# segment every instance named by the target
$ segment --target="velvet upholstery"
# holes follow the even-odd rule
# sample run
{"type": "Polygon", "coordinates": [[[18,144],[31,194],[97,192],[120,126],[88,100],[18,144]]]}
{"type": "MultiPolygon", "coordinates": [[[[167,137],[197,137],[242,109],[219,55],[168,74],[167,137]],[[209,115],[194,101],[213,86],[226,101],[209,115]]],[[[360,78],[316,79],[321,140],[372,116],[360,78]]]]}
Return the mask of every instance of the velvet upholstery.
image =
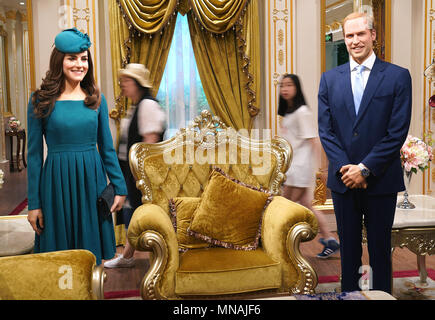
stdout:
{"type": "Polygon", "coordinates": [[[280,263],[274,261],[261,249],[250,251],[244,251],[232,250],[224,248],[209,248],[203,249],[190,250],[180,255],[180,265],[176,275],[176,294],[181,295],[221,295],[241,293],[260,290],[277,289],[281,287],[281,268],[280,263]]]}
{"type": "Polygon", "coordinates": [[[201,240],[189,235],[187,231],[191,223],[192,218],[193,214],[200,203],[201,198],[195,197],[178,197],[170,200],[170,210],[172,223],[176,231],[178,243],[180,250],[200,248],[205,248],[210,246],[209,244],[201,240]]]}
{"type": "MultiPolygon", "coordinates": [[[[147,177],[147,182],[152,194],[152,203],[161,206],[165,211],[169,213],[168,201],[173,198],[178,197],[200,197],[208,183],[210,174],[214,165],[219,163],[219,168],[232,177],[248,185],[258,188],[263,188],[268,189],[273,180],[275,171],[277,164],[277,159],[272,156],[269,164],[262,161],[264,155],[261,151],[257,154],[251,152],[252,163],[244,163],[243,154],[247,152],[244,148],[238,147],[233,151],[237,157],[233,160],[238,164],[231,164],[227,155],[227,164],[222,164],[216,159],[211,163],[207,162],[203,164],[197,162],[190,164],[185,158],[181,159],[182,164],[168,164],[163,153],[154,154],[147,157],[142,164],[143,170],[147,177]]],[[[227,150],[234,148],[227,144],[224,148],[227,150]]],[[[197,153],[198,149],[194,149],[192,152],[197,153]]],[[[182,152],[188,152],[184,148],[182,152]]]]}
{"type": "Polygon", "coordinates": [[[188,234],[214,245],[239,250],[255,250],[258,246],[261,229],[261,222],[264,210],[272,199],[271,193],[247,185],[227,175],[221,170],[217,168],[211,173],[209,181],[201,197],[201,201],[193,214],[192,220],[188,230],[188,234]]]}
{"type": "MultiPolygon", "coordinates": [[[[285,140],[278,137],[271,140],[255,140],[238,134],[221,139],[218,135],[227,133],[218,128],[226,128],[218,119],[203,111],[190,127],[181,130],[175,137],[157,144],[138,143],[132,146],[129,156],[130,164],[138,188],[142,193],[143,204],[135,211],[128,230],[129,241],[136,250],[152,251],[150,267],[141,284],[141,294],[144,299],[176,299],[190,296],[232,294],[268,289],[293,293],[313,293],[317,282],[317,276],[308,261],[304,259],[299,249],[299,242],[312,240],[318,232],[317,220],[310,210],[278,196],[291,160],[291,147],[285,140]],[[248,185],[270,191],[273,197],[263,214],[260,243],[256,250],[246,251],[211,246],[207,248],[187,248],[180,240],[179,228],[186,228],[188,216],[174,229],[171,219],[170,207],[171,199],[177,204],[175,211],[182,204],[192,211],[198,198],[204,199],[213,167],[219,167],[225,174],[248,185]]],[[[214,192],[227,196],[218,201],[225,203],[228,197],[241,198],[228,193],[224,188],[217,188],[214,192]]],[[[231,206],[241,212],[246,204],[242,201],[231,206]]]]}
{"type": "Polygon", "coordinates": [[[92,273],[96,262],[96,258],[90,251],[84,250],[67,250],[45,253],[33,254],[5,257],[0,258],[0,300],[85,300],[94,299],[92,291],[92,273]],[[70,274],[72,278],[68,278],[70,274]]]}
{"type": "Polygon", "coordinates": [[[291,288],[297,282],[298,274],[295,266],[291,261],[286,248],[286,240],[288,234],[294,226],[300,223],[308,223],[317,234],[318,226],[318,221],[312,212],[308,209],[281,196],[275,196],[272,201],[266,209],[263,220],[262,229],[262,247],[269,256],[276,261],[280,262],[283,270],[283,288],[291,288]]]}

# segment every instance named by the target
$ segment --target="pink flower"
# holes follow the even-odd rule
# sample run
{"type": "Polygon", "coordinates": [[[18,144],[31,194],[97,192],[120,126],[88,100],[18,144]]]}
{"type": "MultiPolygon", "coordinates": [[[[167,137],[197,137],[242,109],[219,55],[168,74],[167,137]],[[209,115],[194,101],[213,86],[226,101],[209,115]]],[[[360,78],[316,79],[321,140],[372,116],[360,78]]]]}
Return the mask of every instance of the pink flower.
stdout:
{"type": "Polygon", "coordinates": [[[416,173],[419,168],[421,171],[425,170],[428,166],[429,161],[432,161],[433,157],[433,153],[432,148],[419,138],[408,135],[406,140],[400,151],[401,157],[402,165],[407,172],[411,171],[416,173]]]}

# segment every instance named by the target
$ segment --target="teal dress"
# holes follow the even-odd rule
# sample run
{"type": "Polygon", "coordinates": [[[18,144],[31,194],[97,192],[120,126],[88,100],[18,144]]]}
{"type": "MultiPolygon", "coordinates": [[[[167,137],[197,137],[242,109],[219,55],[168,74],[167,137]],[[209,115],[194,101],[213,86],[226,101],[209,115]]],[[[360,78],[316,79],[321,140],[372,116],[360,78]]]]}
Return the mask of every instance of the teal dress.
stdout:
{"type": "Polygon", "coordinates": [[[34,253],[73,249],[86,249],[94,253],[98,264],[104,259],[111,259],[115,255],[116,247],[112,218],[101,218],[97,212],[97,199],[107,184],[107,176],[114,185],[116,195],[127,195],[127,190],[114,147],[109,125],[107,104],[103,95],[101,104],[97,110],[90,109],[81,101],[69,100],[56,102],[53,111],[47,118],[39,119],[34,116],[31,99],[28,106],[28,210],[41,209],[43,214],[44,229],[40,236],[36,235],[34,253]],[[46,159],[44,160],[43,136],[47,145],[46,159]]]}

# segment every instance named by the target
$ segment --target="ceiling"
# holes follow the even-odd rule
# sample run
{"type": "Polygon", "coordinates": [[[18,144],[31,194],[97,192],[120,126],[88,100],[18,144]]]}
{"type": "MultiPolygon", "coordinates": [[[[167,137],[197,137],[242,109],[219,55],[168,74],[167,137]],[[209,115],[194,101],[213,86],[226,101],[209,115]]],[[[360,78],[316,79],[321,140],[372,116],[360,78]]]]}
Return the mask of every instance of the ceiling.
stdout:
{"type": "Polygon", "coordinates": [[[349,14],[353,12],[353,0],[344,0],[340,1],[334,0],[326,0],[326,9],[325,11],[326,17],[325,21],[327,25],[329,25],[336,21],[341,23],[343,19],[349,14]]]}

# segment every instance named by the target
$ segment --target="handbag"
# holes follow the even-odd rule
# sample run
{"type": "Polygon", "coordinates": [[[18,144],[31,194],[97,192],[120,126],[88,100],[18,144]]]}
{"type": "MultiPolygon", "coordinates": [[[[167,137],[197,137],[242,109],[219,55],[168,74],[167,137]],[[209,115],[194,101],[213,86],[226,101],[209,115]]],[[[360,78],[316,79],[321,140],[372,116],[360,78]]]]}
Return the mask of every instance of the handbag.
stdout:
{"type": "Polygon", "coordinates": [[[97,209],[100,216],[105,218],[113,216],[110,210],[112,206],[114,201],[115,193],[114,185],[111,183],[109,183],[98,198],[97,199],[97,209]]]}

